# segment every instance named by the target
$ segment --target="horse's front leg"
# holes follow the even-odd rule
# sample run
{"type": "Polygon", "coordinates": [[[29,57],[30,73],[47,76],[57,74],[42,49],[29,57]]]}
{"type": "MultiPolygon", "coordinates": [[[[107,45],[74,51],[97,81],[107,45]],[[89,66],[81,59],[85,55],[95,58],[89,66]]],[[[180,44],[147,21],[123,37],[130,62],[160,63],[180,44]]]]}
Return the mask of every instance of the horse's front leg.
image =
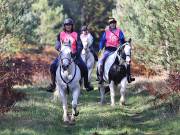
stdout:
{"type": "Polygon", "coordinates": [[[115,106],[115,92],[114,85],[114,81],[111,81],[109,85],[110,90],[111,102],[111,106],[115,106]]]}
{"type": "Polygon", "coordinates": [[[80,94],[80,87],[78,83],[76,86],[76,88],[75,86],[72,90],[73,101],[72,99],[72,110],[71,121],[75,121],[75,116],[78,116],[79,112],[77,110],[78,99],[80,94]]]}
{"type": "Polygon", "coordinates": [[[60,89],[59,91],[60,95],[60,98],[62,102],[63,108],[63,121],[66,123],[70,122],[69,121],[68,113],[67,100],[67,96],[64,89],[60,89]]]}
{"type": "Polygon", "coordinates": [[[120,85],[121,88],[120,89],[121,98],[120,99],[120,103],[121,107],[123,105],[125,105],[125,94],[127,82],[127,77],[124,77],[121,82],[120,85]]]}
{"type": "Polygon", "coordinates": [[[88,70],[89,70],[88,73],[88,80],[91,81],[91,78],[93,70],[95,64],[95,60],[93,55],[90,51],[89,53],[90,53],[89,57],[90,57],[87,61],[87,66],[89,67],[88,70]]]}
{"type": "Polygon", "coordinates": [[[93,69],[94,68],[90,68],[88,72],[88,79],[89,83],[91,80],[91,76],[93,69]]]}
{"type": "Polygon", "coordinates": [[[100,94],[101,98],[100,103],[102,106],[105,102],[105,89],[102,83],[100,86],[99,84],[100,94]]]}

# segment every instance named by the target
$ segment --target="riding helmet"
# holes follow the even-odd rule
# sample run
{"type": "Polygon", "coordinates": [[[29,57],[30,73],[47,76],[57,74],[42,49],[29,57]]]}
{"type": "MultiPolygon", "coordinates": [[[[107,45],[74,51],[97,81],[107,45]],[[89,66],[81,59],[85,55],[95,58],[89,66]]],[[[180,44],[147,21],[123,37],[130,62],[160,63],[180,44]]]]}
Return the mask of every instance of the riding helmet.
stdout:
{"type": "Polygon", "coordinates": [[[69,24],[73,25],[74,23],[74,21],[70,18],[68,18],[64,20],[64,25],[69,24]]]}
{"type": "Polygon", "coordinates": [[[86,25],[85,25],[81,27],[81,31],[87,31],[88,29],[86,25]]]}
{"type": "Polygon", "coordinates": [[[111,23],[117,23],[116,19],[114,18],[109,18],[108,21],[109,25],[111,23]]]}

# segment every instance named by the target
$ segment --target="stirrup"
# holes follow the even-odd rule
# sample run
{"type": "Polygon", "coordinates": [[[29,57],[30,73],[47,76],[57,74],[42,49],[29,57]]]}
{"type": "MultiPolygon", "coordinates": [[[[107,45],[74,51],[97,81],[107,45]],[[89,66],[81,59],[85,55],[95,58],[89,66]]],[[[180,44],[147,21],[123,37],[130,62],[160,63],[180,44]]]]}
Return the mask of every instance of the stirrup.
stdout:
{"type": "Polygon", "coordinates": [[[134,78],[130,76],[128,76],[127,79],[128,83],[132,83],[130,82],[135,81],[135,78],[134,78]]]}
{"type": "Polygon", "coordinates": [[[90,86],[86,87],[86,91],[90,91],[94,90],[93,86],[89,85],[90,86]]]}
{"type": "Polygon", "coordinates": [[[102,79],[100,79],[98,83],[99,84],[101,84],[105,81],[102,79]]]}
{"type": "Polygon", "coordinates": [[[56,86],[52,84],[50,84],[47,88],[47,92],[54,92],[55,90],[55,88],[56,86]]]}

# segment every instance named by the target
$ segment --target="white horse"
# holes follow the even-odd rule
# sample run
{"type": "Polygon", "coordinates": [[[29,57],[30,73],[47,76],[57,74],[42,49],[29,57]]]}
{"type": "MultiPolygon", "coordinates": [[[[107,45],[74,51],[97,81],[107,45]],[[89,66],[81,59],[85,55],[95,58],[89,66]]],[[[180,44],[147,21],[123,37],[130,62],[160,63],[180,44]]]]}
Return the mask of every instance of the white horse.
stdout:
{"type": "MultiPolygon", "coordinates": [[[[119,87],[120,91],[120,96],[121,94],[120,101],[120,105],[124,105],[125,103],[125,96],[127,81],[127,71],[126,67],[128,63],[129,65],[130,60],[131,48],[131,38],[129,41],[125,43],[121,46],[113,53],[106,59],[104,66],[104,71],[103,78],[108,84],[108,86],[110,90],[111,102],[111,106],[115,106],[115,86],[119,87]]],[[[107,88],[103,83],[99,85],[100,91],[101,100],[100,103],[103,104],[105,99],[105,89],[107,88]]],[[[97,68],[98,72],[96,73],[99,73],[100,65],[98,64],[97,68]]]]}
{"type": "Polygon", "coordinates": [[[79,82],[81,78],[81,75],[79,67],[75,64],[71,56],[71,49],[69,45],[64,45],[66,44],[62,45],[60,52],[59,60],[59,64],[58,68],[56,72],[56,87],[59,92],[60,98],[62,102],[63,108],[63,119],[65,123],[70,123],[74,122],[75,118],[75,116],[77,116],[79,112],[77,110],[78,98],[80,94],[80,84],[79,82]],[[71,118],[69,118],[68,113],[67,99],[67,95],[68,91],[72,92],[72,111],[71,118]]]}
{"type": "Polygon", "coordinates": [[[92,42],[87,40],[92,40],[90,39],[83,39],[81,38],[82,43],[83,47],[83,49],[81,53],[82,60],[84,61],[87,66],[88,70],[88,79],[90,83],[91,80],[92,72],[95,65],[95,59],[92,53],[93,52],[91,52],[89,47],[91,46],[92,42]]]}

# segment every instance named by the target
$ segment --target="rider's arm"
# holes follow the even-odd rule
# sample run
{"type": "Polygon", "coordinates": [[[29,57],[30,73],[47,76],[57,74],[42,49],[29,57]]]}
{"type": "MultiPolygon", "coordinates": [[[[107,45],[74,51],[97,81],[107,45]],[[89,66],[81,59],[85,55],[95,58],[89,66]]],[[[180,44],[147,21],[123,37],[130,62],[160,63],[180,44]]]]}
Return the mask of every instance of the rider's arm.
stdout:
{"type": "Polygon", "coordinates": [[[100,40],[99,47],[99,51],[100,51],[104,48],[106,40],[106,33],[104,32],[100,40]]]}
{"type": "Polygon", "coordinates": [[[125,43],[126,42],[125,39],[124,35],[122,31],[120,31],[119,36],[120,43],[121,45],[125,43]]]}
{"type": "Polygon", "coordinates": [[[60,34],[58,34],[57,39],[55,45],[55,49],[58,51],[60,51],[61,45],[60,38],[60,34]]]}

